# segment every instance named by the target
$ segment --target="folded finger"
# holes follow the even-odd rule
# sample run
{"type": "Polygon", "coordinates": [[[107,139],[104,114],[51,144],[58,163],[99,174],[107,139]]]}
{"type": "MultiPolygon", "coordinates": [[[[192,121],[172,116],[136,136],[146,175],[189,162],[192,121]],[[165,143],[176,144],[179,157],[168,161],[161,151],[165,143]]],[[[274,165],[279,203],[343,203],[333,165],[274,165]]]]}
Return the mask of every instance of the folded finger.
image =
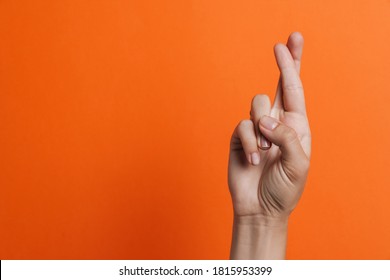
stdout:
{"type": "Polygon", "coordinates": [[[249,163],[254,165],[258,165],[260,162],[260,155],[257,146],[255,131],[253,122],[250,120],[242,120],[236,127],[233,136],[239,139],[240,141],[246,157],[249,163]]]}
{"type": "Polygon", "coordinates": [[[263,150],[268,150],[271,146],[271,142],[268,141],[261,133],[258,125],[261,117],[264,115],[269,115],[271,107],[269,98],[267,95],[263,94],[258,94],[252,99],[251,108],[251,119],[255,125],[255,131],[257,143],[258,147],[263,150]]]}

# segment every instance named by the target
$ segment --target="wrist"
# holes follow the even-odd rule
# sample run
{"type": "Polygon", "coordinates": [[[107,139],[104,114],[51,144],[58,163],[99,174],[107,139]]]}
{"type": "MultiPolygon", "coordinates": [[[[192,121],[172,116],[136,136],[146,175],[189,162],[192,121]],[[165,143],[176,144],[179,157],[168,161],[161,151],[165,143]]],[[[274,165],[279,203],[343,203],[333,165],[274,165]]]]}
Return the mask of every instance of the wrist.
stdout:
{"type": "Polygon", "coordinates": [[[261,215],[240,216],[234,215],[232,243],[230,255],[230,259],[285,259],[285,255],[287,239],[288,216],[286,217],[268,217],[261,215]]]}
{"type": "Polygon", "coordinates": [[[234,220],[233,222],[235,226],[250,227],[259,227],[266,228],[270,230],[275,229],[281,229],[279,230],[285,229],[287,230],[289,215],[275,217],[263,215],[262,214],[246,215],[238,215],[234,214],[234,220]]]}

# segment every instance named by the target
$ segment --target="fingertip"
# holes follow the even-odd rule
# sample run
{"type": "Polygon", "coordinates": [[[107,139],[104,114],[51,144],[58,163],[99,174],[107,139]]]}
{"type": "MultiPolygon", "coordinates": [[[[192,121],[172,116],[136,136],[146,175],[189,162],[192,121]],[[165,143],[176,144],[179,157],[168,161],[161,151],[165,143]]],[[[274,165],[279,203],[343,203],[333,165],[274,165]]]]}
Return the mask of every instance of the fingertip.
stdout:
{"type": "Polygon", "coordinates": [[[293,32],[289,37],[287,44],[287,46],[291,53],[294,58],[294,59],[299,60],[301,59],[303,46],[304,45],[304,41],[303,37],[300,32],[293,32]]]}
{"type": "Polygon", "coordinates": [[[278,49],[280,49],[284,47],[285,45],[282,43],[279,42],[275,44],[274,47],[274,52],[276,53],[278,49]]]}
{"type": "Polygon", "coordinates": [[[287,45],[281,43],[277,43],[274,48],[274,52],[275,56],[279,69],[280,69],[281,66],[289,62],[289,61],[293,61],[293,59],[289,49],[287,45]]]}
{"type": "Polygon", "coordinates": [[[295,31],[290,34],[290,38],[294,40],[295,41],[299,42],[303,42],[304,40],[302,33],[298,31],[295,31]]]}
{"type": "Polygon", "coordinates": [[[261,141],[259,142],[261,142],[260,149],[264,151],[266,151],[270,149],[272,144],[262,133],[260,137],[261,141]]]}
{"type": "Polygon", "coordinates": [[[260,147],[261,150],[266,151],[270,149],[272,144],[271,142],[269,145],[269,146],[260,147]]]}

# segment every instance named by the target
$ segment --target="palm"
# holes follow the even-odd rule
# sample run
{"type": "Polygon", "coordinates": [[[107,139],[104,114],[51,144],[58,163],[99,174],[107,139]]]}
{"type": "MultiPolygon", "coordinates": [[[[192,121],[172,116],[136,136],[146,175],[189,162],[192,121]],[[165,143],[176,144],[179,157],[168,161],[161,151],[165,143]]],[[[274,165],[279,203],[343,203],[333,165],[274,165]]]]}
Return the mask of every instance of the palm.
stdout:
{"type": "MultiPolygon", "coordinates": [[[[274,145],[267,151],[260,151],[260,164],[256,166],[251,165],[246,159],[242,145],[239,140],[232,137],[230,157],[229,158],[228,175],[229,185],[233,200],[234,210],[237,215],[262,215],[273,216],[281,214],[288,214],[295,206],[303,190],[303,186],[297,186],[291,180],[288,167],[283,160],[279,147],[274,145]]],[[[306,112],[301,111],[287,110],[283,107],[288,107],[288,100],[283,96],[287,94],[284,91],[292,89],[285,80],[282,84],[282,77],[279,82],[274,104],[268,114],[295,130],[301,143],[303,149],[308,158],[310,158],[311,148],[311,138],[310,130],[306,115],[306,112]]],[[[295,66],[299,73],[302,45],[296,42],[292,39],[287,42],[295,62],[295,66]]]]}

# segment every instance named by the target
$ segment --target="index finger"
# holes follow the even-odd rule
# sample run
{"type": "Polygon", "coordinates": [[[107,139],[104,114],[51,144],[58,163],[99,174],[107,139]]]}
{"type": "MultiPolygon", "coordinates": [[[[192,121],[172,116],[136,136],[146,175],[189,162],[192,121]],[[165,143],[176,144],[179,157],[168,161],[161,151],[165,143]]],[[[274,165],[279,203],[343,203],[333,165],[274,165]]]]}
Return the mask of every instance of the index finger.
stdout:
{"type": "Polygon", "coordinates": [[[281,80],[283,95],[283,106],[285,111],[298,112],[305,115],[306,113],[304,94],[303,88],[295,62],[288,48],[283,44],[279,43],[274,46],[274,51],[277,64],[281,74],[281,80]]]}

